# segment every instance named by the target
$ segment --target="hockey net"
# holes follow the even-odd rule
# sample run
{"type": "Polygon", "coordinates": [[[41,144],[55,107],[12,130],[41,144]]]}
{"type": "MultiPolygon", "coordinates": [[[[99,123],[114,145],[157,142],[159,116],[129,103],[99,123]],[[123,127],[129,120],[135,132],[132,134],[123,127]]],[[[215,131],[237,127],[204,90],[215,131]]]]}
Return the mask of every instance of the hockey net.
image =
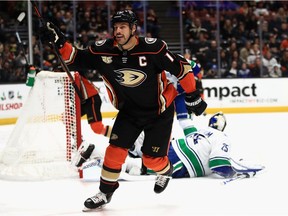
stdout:
{"type": "MultiPolygon", "coordinates": [[[[27,99],[24,104],[20,115],[5,147],[0,151],[0,178],[14,180],[38,180],[75,177],[79,176],[77,169],[71,164],[71,160],[81,142],[81,106],[79,97],[77,95],[69,78],[65,72],[60,72],[42,71],[37,74],[34,85],[31,89],[27,99]]],[[[79,88],[79,76],[77,72],[71,72],[76,84],[79,88]]]]}

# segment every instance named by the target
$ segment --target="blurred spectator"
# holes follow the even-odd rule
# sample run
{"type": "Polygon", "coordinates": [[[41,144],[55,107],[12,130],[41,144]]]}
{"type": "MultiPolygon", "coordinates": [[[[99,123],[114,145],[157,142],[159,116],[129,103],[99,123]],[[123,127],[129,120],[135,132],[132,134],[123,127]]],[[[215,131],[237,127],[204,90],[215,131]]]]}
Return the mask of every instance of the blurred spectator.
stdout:
{"type": "Polygon", "coordinates": [[[66,28],[66,34],[73,35],[74,30],[74,26],[75,24],[73,22],[73,13],[70,11],[66,11],[63,18],[62,17],[62,21],[66,28]]]}
{"type": "Polygon", "coordinates": [[[90,30],[91,14],[90,10],[85,9],[87,10],[84,11],[84,13],[79,19],[79,30],[83,31],[87,31],[86,32],[90,30]]]}
{"type": "Polygon", "coordinates": [[[282,22],[280,28],[278,32],[278,34],[281,40],[287,39],[288,27],[287,20],[286,22],[282,22]]]}
{"type": "Polygon", "coordinates": [[[281,74],[280,70],[277,69],[280,69],[280,65],[279,65],[277,60],[276,58],[272,56],[271,52],[268,50],[264,56],[262,62],[263,60],[263,64],[266,68],[267,66],[268,72],[268,77],[280,77],[281,75],[281,74]]]}
{"type": "Polygon", "coordinates": [[[223,26],[220,27],[220,35],[222,36],[222,40],[230,40],[233,36],[233,27],[231,19],[227,18],[224,21],[223,26]]]}
{"type": "Polygon", "coordinates": [[[212,22],[211,23],[211,19],[213,19],[209,13],[206,13],[204,17],[203,16],[202,25],[203,29],[210,30],[206,32],[207,39],[211,39],[215,38],[215,36],[216,32],[215,34],[216,29],[212,22]]]}
{"type": "MultiPolygon", "coordinates": [[[[276,59],[279,59],[280,57],[280,43],[276,40],[277,36],[274,34],[270,34],[269,39],[266,46],[267,46],[273,56],[275,56],[276,59]]],[[[288,45],[288,40],[287,43],[288,45]]]]}
{"type": "Polygon", "coordinates": [[[245,23],[240,21],[237,26],[233,28],[232,33],[233,37],[237,40],[241,42],[241,44],[245,44],[246,41],[248,36],[248,33],[246,29],[245,23]]]}
{"type": "Polygon", "coordinates": [[[247,15],[249,10],[249,6],[247,2],[246,1],[242,1],[241,3],[240,1],[240,7],[238,8],[238,12],[241,16],[242,17],[248,16],[247,15]]]}
{"type": "Polygon", "coordinates": [[[58,60],[56,55],[50,46],[46,45],[44,45],[43,48],[44,49],[43,54],[43,70],[53,70],[58,64],[58,60]]]}
{"type": "Polygon", "coordinates": [[[0,42],[3,42],[1,43],[5,42],[6,39],[4,29],[5,31],[6,25],[4,19],[0,13],[0,42]]]}
{"type": "Polygon", "coordinates": [[[236,60],[237,62],[240,61],[239,56],[237,44],[235,40],[231,40],[233,41],[230,41],[230,45],[227,49],[227,55],[229,58],[229,65],[231,66],[233,60],[236,60]]]}
{"type": "Polygon", "coordinates": [[[283,6],[279,7],[277,12],[277,16],[281,23],[287,23],[287,18],[288,14],[287,7],[287,1],[285,6],[285,3],[283,6]]]}
{"type": "Polygon", "coordinates": [[[247,16],[245,16],[245,24],[247,32],[249,32],[248,39],[254,40],[255,37],[258,37],[257,33],[258,25],[258,21],[257,16],[253,13],[252,8],[249,8],[247,16]]]}
{"type": "Polygon", "coordinates": [[[260,1],[262,0],[258,1],[256,4],[256,7],[254,11],[253,12],[257,17],[262,16],[268,16],[269,14],[269,12],[264,3],[264,1],[260,1]]]}
{"type": "Polygon", "coordinates": [[[268,30],[269,28],[269,32],[272,34],[274,34],[278,33],[278,29],[280,29],[281,23],[281,19],[277,16],[276,12],[272,12],[270,16],[269,25],[268,30]]]}
{"type": "Polygon", "coordinates": [[[242,61],[239,56],[238,50],[234,50],[230,58],[229,65],[231,66],[234,60],[237,64],[237,68],[239,69],[241,67],[242,63],[242,61]]]}
{"type": "Polygon", "coordinates": [[[13,72],[12,63],[9,61],[3,61],[3,58],[2,61],[1,76],[1,82],[10,82],[11,80],[10,78],[13,72]]]}
{"type": "Polygon", "coordinates": [[[262,23],[262,29],[261,27],[262,35],[262,39],[265,41],[269,40],[269,39],[271,32],[269,30],[269,25],[267,20],[263,20],[262,23]]]}
{"type": "Polygon", "coordinates": [[[245,47],[244,45],[241,49],[240,47],[239,59],[240,58],[242,62],[246,62],[247,64],[248,60],[248,57],[250,52],[251,46],[251,42],[248,40],[245,41],[245,47]]]}
{"type": "Polygon", "coordinates": [[[217,65],[212,65],[211,68],[208,69],[206,73],[204,73],[204,77],[202,78],[217,78],[217,72],[218,74],[217,69],[217,65]]]}
{"type": "Polygon", "coordinates": [[[188,11],[186,14],[186,17],[184,17],[184,21],[185,37],[187,42],[189,42],[190,34],[190,33],[189,29],[193,27],[192,26],[194,22],[195,18],[195,14],[193,10],[192,11],[188,11]]]}
{"type": "Polygon", "coordinates": [[[253,78],[268,77],[268,71],[267,67],[266,67],[263,65],[260,57],[256,57],[254,61],[255,61],[250,70],[251,70],[251,77],[253,78]],[[261,72],[262,70],[262,74],[261,76],[261,72]]]}
{"type": "Polygon", "coordinates": [[[77,39],[78,39],[76,43],[74,43],[77,47],[83,49],[87,48],[90,43],[90,40],[88,35],[86,31],[84,30],[82,30],[77,39]]]}
{"type": "MultiPolygon", "coordinates": [[[[209,41],[206,38],[204,33],[200,33],[199,38],[199,40],[197,40],[190,44],[190,46],[189,46],[192,53],[193,54],[198,58],[200,62],[206,62],[205,57],[205,52],[209,49],[210,45],[209,41]]],[[[203,66],[205,67],[204,64],[203,66]]]]}
{"type": "Polygon", "coordinates": [[[207,34],[207,29],[203,28],[201,22],[200,18],[197,17],[191,24],[192,25],[188,27],[187,32],[188,41],[191,43],[196,40],[199,40],[200,34],[200,33],[207,34]]]}
{"type": "Polygon", "coordinates": [[[288,49],[284,50],[281,58],[280,61],[282,76],[283,77],[288,77],[288,49]]]}
{"type": "Polygon", "coordinates": [[[255,43],[254,43],[250,49],[249,52],[249,56],[247,57],[247,61],[248,67],[251,67],[254,63],[255,65],[255,59],[261,56],[259,55],[261,54],[260,52],[259,45],[255,43]]]}
{"type": "Polygon", "coordinates": [[[217,55],[218,57],[217,48],[217,44],[216,40],[211,40],[210,46],[208,50],[206,50],[205,55],[205,59],[206,65],[204,69],[208,69],[212,67],[212,65],[217,65],[217,55]]]}
{"type": "Polygon", "coordinates": [[[13,61],[15,57],[15,53],[11,51],[13,50],[13,48],[12,44],[8,43],[5,43],[4,46],[2,54],[4,62],[9,61],[7,62],[11,62],[13,61]]]}
{"type": "Polygon", "coordinates": [[[283,39],[280,44],[280,51],[283,51],[288,49],[288,35],[287,37],[288,31],[287,34],[283,34],[283,39]]]}
{"type": "Polygon", "coordinates": [[[246,62],[242,62],[241,68],[238,70],[237,77],[240,78],[247,78],[251,77],[250,70],[248,67],[246,62]]]}
{"type": "Polygon", "coordinates": [[[278,64],[275,64],[271,67],[273,67],[272,72],[269,73],[269,77],[277,78],[278,77],[282,77],[281,65],[277,63],[278,64]]]}
{"type": "Polygon", "coordinates": [[[237,61],[233,60],[231,64],[230,68],[226,74],[225,73],[224,77],[229,78],[236,78],[238,73],[238,69],[237,64],[238,64],[237,61]]]}
{"type": "Polygon", "coordinates": [[[224,76],[228,73],[229,63],[229,56],[228,58],[227,53],[223,48],[220,52],[220,66],[219,68],[221,77],[226,77],[224,76]]]}
{"type": "Polygon", "coordinates": [[[158,18],[154,10],[155,9],[149,8],[147,12],[146,25],[147,23],[147,32],[150,32],[152,37],[157,38],[159,37],[159,31],[160,27],[158,22],[158,18]]]}

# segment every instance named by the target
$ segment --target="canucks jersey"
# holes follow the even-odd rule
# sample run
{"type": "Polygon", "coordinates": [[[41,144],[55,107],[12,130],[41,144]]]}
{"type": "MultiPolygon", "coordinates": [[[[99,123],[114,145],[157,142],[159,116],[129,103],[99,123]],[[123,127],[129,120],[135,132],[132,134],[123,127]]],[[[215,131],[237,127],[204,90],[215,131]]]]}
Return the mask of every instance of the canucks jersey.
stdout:
{"type": "Polygon", "coordinates": [[[181,139],[172,140],[171,143],[173,151],[169,151],[168,157],[173,162],[174,171],[172,177],[176,178],[187,177],[199,177],[208,175],[212,173],[216,168],[227,166],[232,166],[229,160],[230,156],[230,141],[226,135],[227,134],[210,127],[206,127],[208,128],[198,130],[185,138],[181,139]]]}
{"type": "Polygon", "coordinates": [[[107,90],[110,99],[113,105],[119,110],[126,110],[131,116],[143,117],[159,115],[167,109],[172,103],[177,94],[175,87],[167,80],[165,70],[176,76],[179,81],[186,92],[192,92],[196,90],[194,76],[191,70],[190,64],[183,58],[170,52],[165,42],[159,39],[151,38],[138,38],[137,44],[130,50],[120,50],[112,38],[106,40],[98,41],[86,50],[81,50],[74,47],[69,43],[65,43],[63,48],[60,49],[60,53],[70,69],[76,71],[82,69],[92,69],[96,70],[101,74],[107,90]]]}

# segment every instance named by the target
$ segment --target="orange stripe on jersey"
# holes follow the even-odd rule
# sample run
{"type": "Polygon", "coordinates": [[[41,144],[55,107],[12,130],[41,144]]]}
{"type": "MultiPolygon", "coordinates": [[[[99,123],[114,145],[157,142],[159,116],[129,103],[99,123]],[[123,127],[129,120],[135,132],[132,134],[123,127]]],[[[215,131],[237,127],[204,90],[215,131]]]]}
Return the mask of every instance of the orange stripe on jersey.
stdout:
{"type": "Polygon", "coordinates": [[[190,73],[187,73],[185,77],[184,77],[180,80],[179,81],[181,86],[184,90],[185,92],[190,93],[195,91],[196,89],[196,84],[195,80],[194,75],[191,71],[190,73]]]}
{"type": "Polygon", "coordinates": [[[91,46],[88,47],[88,48],[91,53],[101,55],[114,56],[119,56],[119,54],[108,53],[102,52],[95,52],[93,51],[91,46]]]}

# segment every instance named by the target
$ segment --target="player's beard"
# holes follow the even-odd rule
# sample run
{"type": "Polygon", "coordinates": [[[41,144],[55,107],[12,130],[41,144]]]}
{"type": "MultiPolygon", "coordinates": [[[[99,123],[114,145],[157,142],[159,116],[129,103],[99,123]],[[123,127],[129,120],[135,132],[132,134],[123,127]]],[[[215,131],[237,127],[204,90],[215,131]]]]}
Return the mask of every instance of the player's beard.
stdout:
{"type": "Polygon", "coordinates": [[[122,36],[123,37],[117,37],[117,34],[114,38],[114,41],[115,39],[117,43],[121,46],[126,44],[128,39],[125,37],[125,35],[118,34],[122,36]]]}

